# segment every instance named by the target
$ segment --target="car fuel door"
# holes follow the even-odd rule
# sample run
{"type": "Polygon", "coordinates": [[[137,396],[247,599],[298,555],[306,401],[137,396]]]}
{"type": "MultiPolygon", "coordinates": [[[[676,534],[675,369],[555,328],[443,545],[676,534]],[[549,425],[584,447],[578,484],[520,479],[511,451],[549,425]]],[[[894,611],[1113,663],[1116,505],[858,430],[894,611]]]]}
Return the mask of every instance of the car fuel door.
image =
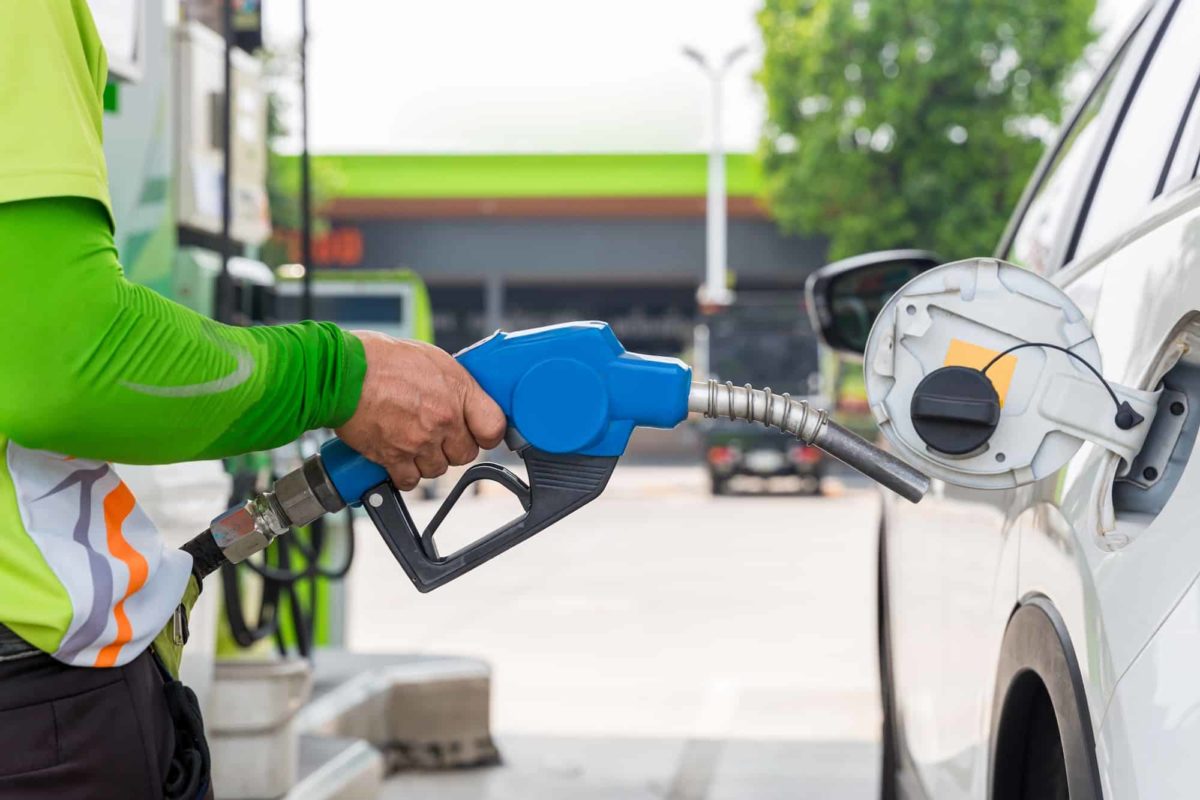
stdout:
{"type": "Polygon", "coordinates": [[[985,490],[1004,490],[1027,485],[1058,472],[1087,441],[1120,456],[1120,474],[1127,474],[1158,413],[1159,392],[1121,386],[1102,377],[1099,346],[1083,313],[1061,289],[1036,274],[994,258],[978,258],[947,264],[919,275],[892,296],[878,316],[864,351],[864,373],[871,410],[883,434],[902,457],[931,476],[956,486],[985,490]]]}

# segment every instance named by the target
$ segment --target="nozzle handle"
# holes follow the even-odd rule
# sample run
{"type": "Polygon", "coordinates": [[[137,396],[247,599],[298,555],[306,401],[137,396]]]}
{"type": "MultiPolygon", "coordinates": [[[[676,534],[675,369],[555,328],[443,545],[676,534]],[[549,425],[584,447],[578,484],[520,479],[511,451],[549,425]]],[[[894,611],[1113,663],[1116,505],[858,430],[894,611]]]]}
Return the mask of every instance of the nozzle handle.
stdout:
{"type": "Polygon", "coordinates": [[[518,453],[525,462],[529,478],[528,485],[504,468],[493,464],[476,464],[464,475],[424,532],[417,528],[399,492],[386,480],[368,491],[363,499],[363,507],[402,568],[420,592],[428,592],[460,576],[528,539],[602,494],[618,458],[546,453],[527,446],[518,453]],[[434,541],[434,533],[470,483],[483,480],[500,483],[517,497],[524,509],[523,514],[458,551],[445,555],[439,553],[434,541]]]}

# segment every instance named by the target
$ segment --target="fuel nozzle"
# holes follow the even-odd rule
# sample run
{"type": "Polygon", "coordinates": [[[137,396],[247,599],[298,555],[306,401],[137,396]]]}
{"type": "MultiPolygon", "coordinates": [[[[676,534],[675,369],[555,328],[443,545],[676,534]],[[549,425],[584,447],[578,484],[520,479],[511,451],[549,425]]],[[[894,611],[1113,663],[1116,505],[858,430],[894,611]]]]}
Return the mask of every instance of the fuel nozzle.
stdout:
{"type": "Polygon", "coordinates": [[[805,401],[791,398],[789,394],[775,394],[769,388],[755,389],[751,385],[735,386],[730,382],[722,383],[711,380],[692,382],[688,403],[688,409],[710,418],[741,419],[777,428],[827,452],[868,477],[912,502],[919,502],[929,489],[930,479],[924,474],[887,452],[873,445],[830,419],[827,411],[815,407],[805,401]]]}
{"type": "Polygon", "coordinates": [[[430,591],[470,571],[582,508],[602,493],[635,427],[674,428],[693,410],[709,416],[753,421],[777,428],[823,450],[914,503],[929,489],[928,477],[833,422],[825,411],[766,389],[691,380],[691,368],[677,360],[627,352],[605,322],[580,322],[515,333],[498,332],[455,356],[504,411],[511,429],[507,442],[526,467],[526,480],[498,464],[480,463],[468,468],[424,529],[417,527],[385,470],[337,438],[324,443],[317,454],[275,482],[274,487],[214,519],[210,529],[187,545],[201,576],[226,561],[236,563],[261,550],[286,531],[349,505],[361,506],[418,591],[430,591]],[[519,499],[522,513],[455,552],[441,553],[434,534],[469,485],[481,481],[496,483],[519,499]]]}

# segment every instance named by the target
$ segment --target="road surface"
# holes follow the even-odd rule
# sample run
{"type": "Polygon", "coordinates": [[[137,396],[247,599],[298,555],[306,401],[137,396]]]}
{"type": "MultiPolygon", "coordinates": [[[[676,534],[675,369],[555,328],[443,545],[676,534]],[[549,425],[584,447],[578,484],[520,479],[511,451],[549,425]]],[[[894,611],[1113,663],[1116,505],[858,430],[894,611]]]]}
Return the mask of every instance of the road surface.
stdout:
{"type": "MultiPolygon", "coordinates": [[[[414,591],[375,535],[360,536],[360,553],[349,583],[347,642],[354,650],[467,654],[486,658],[494,667],[493,724],[506,763],[501,767],[456,773],[404,775],[389,780],[388,800],[602,800],[770,800],[774,798],[874,798],[879,720],[874,635],[874,557],[877,499],[872,489],[835,487],[831,497],[758,496],[708,497],[701,468],[621,466],[604,496],[554,527],[465,577],[426,596],[414,591]]],[[[516,501],[493,492],[465,498],[446,523],[443,550],[493,528],[517,511],[516,501]]],[[[413,503],[414,517],[428,519],[436,504],[413,503]]]]}

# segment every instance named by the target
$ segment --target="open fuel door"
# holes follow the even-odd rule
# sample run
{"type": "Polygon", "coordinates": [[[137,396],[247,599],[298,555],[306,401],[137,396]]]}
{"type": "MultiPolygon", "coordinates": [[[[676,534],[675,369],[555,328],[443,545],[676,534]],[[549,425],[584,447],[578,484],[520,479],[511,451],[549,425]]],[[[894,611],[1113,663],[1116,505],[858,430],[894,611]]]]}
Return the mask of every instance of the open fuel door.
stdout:
{"type": "Polygon", "coordinates": [[[874,323],[864,351],[864,369],[868,399],[878,425],[900,456],[927,474],[955,485],[981,489],[1002,489],[1031,483],[1058,471],[1087,440],[1121,456],[1120,472],[1125,474],[1145,441],[1157,411],[1159,394],[1111,384],[1102,378],[1099,347],[1083,314],[1059,287],[1031,272],[997,259],[981,258],[949,263],[922,273],[897,291],[886,303],[874,323]]]}

